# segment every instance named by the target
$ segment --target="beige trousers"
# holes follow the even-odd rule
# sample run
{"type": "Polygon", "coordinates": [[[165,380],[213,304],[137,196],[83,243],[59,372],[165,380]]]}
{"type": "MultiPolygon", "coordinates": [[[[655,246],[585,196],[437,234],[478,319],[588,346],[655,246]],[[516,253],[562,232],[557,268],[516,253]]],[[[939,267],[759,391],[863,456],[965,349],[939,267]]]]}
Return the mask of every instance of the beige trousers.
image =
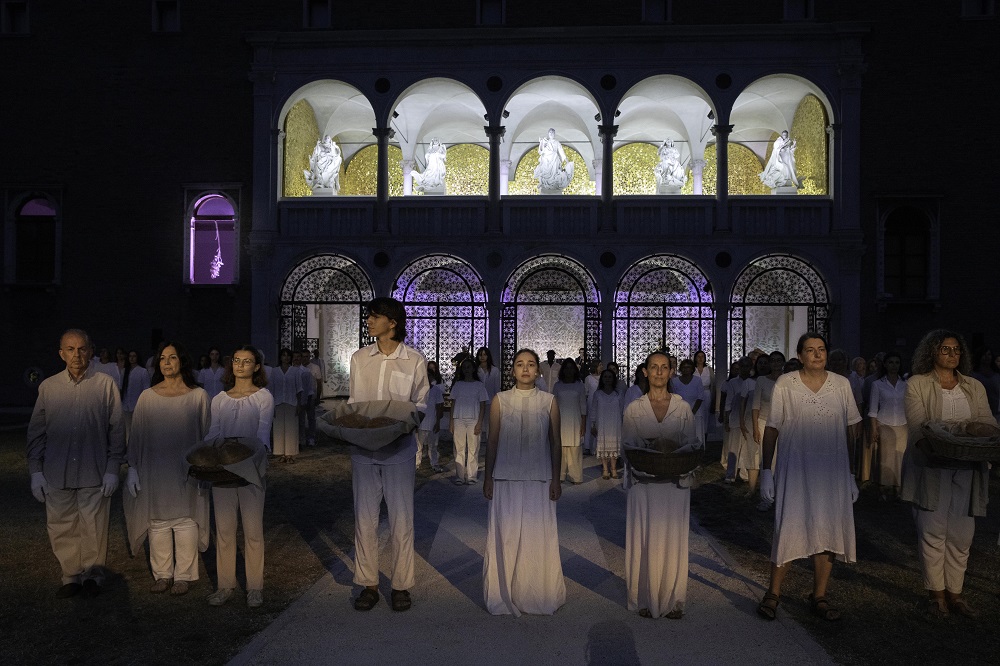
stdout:
{"type": "Polygon", "coordinates": [[[355,564],[354,583],[363,586],[373,586],[379,583],[379,570],[378,525],[381,503],[384,497],[387,506],[392,554],[391,586],[397,590],[407,590],[414,586],[414,518],[413,505],[415,474],[415,466],[406,463],[382,465],[352,463],[353,487],[355,519],[355,564]]]}
{"type": "Polygon", "coordinates": [[[579,483],[583,482],[582,463],[582,446],[564,446],[562,449],[562,457],[560,481],[568,479],[572,482],[579,483]]]}
{"type": "Polygon", "coordinates": [[[237,488],[226,488],[214,487],[212,492],[216,525],[216,550],[218,589],[236,588],[237,512],[241,517],[244,536],[244,555],[247,590],[263,590],[264,550],[263,525],[263,510],[266,490],[251,484],[237,488]]]}
{"type": "Polygon", "coordinates": [[[299,455],[299,429],[295,406],[286,404],[275,405],[275,413],[273,423],[273,451],[274,455],[291,456],[299,455]]]}
{"type": "Polygon", "coordinates": [[[925,472],[931,474],[936,471],[941,475],[938,507],[934,512],[914,507],[918,541],[918,556],[923,574],[925,588],[934,591],[946,590],[956,595],[962,592],[969,554],[975,531],[975,520],[969,513],[973,474],[973,470],[930,469],[925,472]]]}
{"type": "Polygon", "coordinates": [[[94,579],[100,584],[103,580],[107,557],[110,498],[103,497],[102,486],[74,489],[59,489],[50,487],[45,501],[48,532],[52,549],[61,567],[63,584],[79,583],[87,579],[94,579]]]}
{"type": "Polygon", "coordinates": [[[168,520],[150,520],[148,531],[151,570],[155,579],[169,579],[192,582],[199,579],[197,554],[198,550],[199,531],[197,523],[190,517],[168,520]]]}

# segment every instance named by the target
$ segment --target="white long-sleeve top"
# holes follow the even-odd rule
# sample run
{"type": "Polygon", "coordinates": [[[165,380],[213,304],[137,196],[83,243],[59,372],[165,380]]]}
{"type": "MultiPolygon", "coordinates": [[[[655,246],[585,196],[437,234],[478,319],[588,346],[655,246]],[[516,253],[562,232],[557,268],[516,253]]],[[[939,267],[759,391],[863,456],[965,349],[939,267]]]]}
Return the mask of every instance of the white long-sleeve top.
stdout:
{"type": "Polygon", "coordinates": [[[488,372],[480,366],[477,370],[478,377],[483,383],[486,389],[488,397],[488,402],[492,401],[493,397],[501,390],[501,378],[499,369],[495,366],[491,367],[488,372]]]}
{"type": "Polygon", "coordinates": [[[199,369],[197,379],[207,393],[210,400],[224,390],[222,378],[226,369],[221,365],[216,368],[209,367],[207,368],[199,369]]]}
{"type": "Polygon", "coordinates": [[[287,371],[283,371],[280,367],[274,367],[268,379],[268,390],[272,393],[275,405],[286,404],[296,406],[300,404],[303,392],[302,383],[303,376],[300,368],[290,365],[287,371]]]}
{"type": "Polygon", "coordinates": [[[204,440],[211,442],[220,437],[256,437],[270,450],[270,433],[273,419],[274,403],[272,394],[266,389],[260,389],[247,397],[233,398],[224,392],[218,394],[212,399],[210,412],[211,416],[211,424],[204,440]]]}
{"type": "Polygon", "coordinates": [[[145,367],[138,365],[129,371],[128,382],[122,400],[122,407],[124,412],[134,412],[139,398],[142,392],[146,389],[150,388],[150,376],[145,367]]]}
{"type": "Polygon", "coordinates": [[[870,398],[870,406],[868,416],[876,419],[882,424],[889,426],[906,426],[906,419],[904,402],[906,390],[906,381],[901,377],[897,378],[896,385],[892,385],[885,376],[873,383],[870,398]]]}

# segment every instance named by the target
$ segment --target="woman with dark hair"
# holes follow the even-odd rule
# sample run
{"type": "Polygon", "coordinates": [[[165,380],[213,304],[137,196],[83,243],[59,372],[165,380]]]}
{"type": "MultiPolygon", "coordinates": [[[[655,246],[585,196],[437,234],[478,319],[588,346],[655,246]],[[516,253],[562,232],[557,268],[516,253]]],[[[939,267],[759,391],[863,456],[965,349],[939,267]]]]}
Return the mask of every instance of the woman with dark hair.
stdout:
{"type": "Polygon", "coordinates": [[[437,473],[443,472],[444,468],[440,466],[438,444],[440,429],[440,423],[443,416],[444,390],[443,381],[436,361],[427,361],[426,365],[428,380],[430,386],[425,400],[426,408],[419,427],[416,433],[417,448],[416,459],[416,466],[418,470],[423,460],[423,451],[427,450],[432,470],[437,473]]]}
{"type": "Polygon", "coordinates": [[[282,348],[279,352],[279,365],[272,369],[269,382],[275,408],[273,427],[273,445],[276,462],[294,463],[299,451],[299,433],[298,414],[302,407],[304,393],[300,368],[292,366],[293,355],[290,349],[282,348]]]}
{"type": "Polygon", "coordinates": [[[483,383],[487,391],[488,398],[486,408],[487,417],[483,424],[481,441],[485,443],[488,438],[488,431],[489,421],[488,416],[492,400],[497,393],[501,390],[501,378],[499,369],[494,364],[492,354],[488,347],[482,347],[477,350],[477,356],[478,364],[477,373],[479,378],[483,383]]]}
{"type": "MultiPolygon", "coordinates": [[[[690,493],[694,473],[670,479],[659,479],[645,475],[626,465],[627,509],[625,571],[627,587],[627,608],[643,617],[679,619],[683,616],[688,581],[690,493]]],[[[652,352],[645,362],[649,388],[646,394],[626,407],[622,429],[622,447],[647,448],[651,441],[666,439],[678,445],[677,451],[694,451],[704,447],[695,434],[695,417],[682,397],[670,393],[669,384],[672,370],[668,356],[663,352],[652,352]]]]}
{"type": "Polygon", "coordinates": [[[551,389],[558,406],[560,417],[560,440],[562,448],[562,456],[560,480],[567,480],[577,485],[583,481],[582,450],[582,440],[585,433],[587,409],[586,391],[581,379],[578,367],[573,359],[565,359],[559,369],[558,380],[551,389]]]}
{"type": "Polygon", "coordinates": [[[975,531],[975,516],[985,516],[989,497],[989,463],[967,462],[932,455],[921,429],[926,422],[940,420],[997,424],[991,413],[983,384],[967,376],[971,363],[968,347],[963,337],[954,331],[939,329],[926,334],[915,350],[912,363],[913,374],[908,381],[904,402],[908,439],[903,461],[901,499],[914,503],[914,514],[918,535],[918,554],[925,586],[929,594],[928,611],[939,618],[953,611],[972,618],[978,614],[961,596],[969,554],[975,531]]]}
{"type": "MultiPolygon", "coordinates": [[[[196,383],[190,357],[181,344],[167,341],[159,346],[151,387],[142,392],[136,403],[127,457],[129,466],[124,500],[131,553],[136,555],[148,533],[150,562],[154,583],[149,592],[181,595],[187,592],[190,584],[199,579],[197,553],[208,546],[209,516],[207,492],[200,491],[197,482],[188,475],[187,453],[204,438],[209,426],[209,402],[206,392],[196,383]]],[[[138,356],[133,352],[129,355],[134,366],[128,381],[135,382],[132,373],[146,374],[146,367],[138,365],[138,356]]]]}
{"type": "Polygon", "coordinates": [[[645,374],[645,363],[643,362],[636,367],[633,383],[629,386],[624,395],[623,400],[623,408],[626,407],[634,401],[641,397],[648,391],[649,384],[645,374]]]}
{"type": "Polygon", "coordinates": [[[122,406],[124,417],[126,437],[126,443],[130,435],[134,411],[141,393],[150,387],[150,374],[140,362],[137,351],[131,350],[128,354],[128,361],[129,365],[123,377],[121,392],[122,406]]]}
{"type": "Polygon", "coordinates": [[[704,406],[701,410],[700,416],[702,420],[702,426],[706,435],[709,433],[711,422],[711,415],[716,411],[716,393],[715,376],[713,368],[707,365],[707,356],[705,351],[699,349],[694,354],[693,359],[695,366],[694,374],[702,383],[707,395],[704,406]]]}
{"type": "Polygon", "coordinates": [[[475,362],[470,356],[461,362],[451,388],[452,410],[449,428],[454,442],[456,476],[453,481],[456,485],[473,484],[478,483],[478,464],[479,444],[482,426],[486,413],[486,406],[488,399],[486,388],[479,379],[475,362]]]}
{"type": "Polygon", "coordinates": [[[902,461],[907,443],[907,432],[904,402],[907,383],[900,375],[902,360],[899,353],[890,352],[883,358],[881,376],[872,385],[868,415],[870,419],[869,435],[870,439],[869,449],[878,449],[880,466],[881,499],[888,499],[889,494],[898,495],[900,484],[902,461]]]}
{"type": "Polygon", "coordinates": [[[248,607],[262,606],[263,571],[264,565],[263,509],[265,497],[267,460],[274,409],[273,397],[268,390],[262,355],[258,349],[250,345],[244,345],[236,349],[222,381],[229,389],[216,395],[211,404],[211,424],[204,441],[213,442],[219,439],[236,438],[253,450],[247,473],[251,478],[225,485],[214,483],[212,493],[215,512],[218,588],[207,598],[210,605],[221,606],[230,599],[237,584],[236,563],[237,514],[241,517],[244,536],[244,553],[248,607]]]}
{"type": "Polygon", "coordinates": [[[827,621],[840,620],[840,612],[827,601],[826,594],[834,558],[851,563],[855,561],[856,540],[852,505],[859,495],[852,473],[853,443],[861,419],[847,378],[827,370],[827,342],[819,333],[809,332],[800,337],[796,350],[803,367],[800,371],[785,374],[778,378],[773,389],[770,413],[763,436],[761,497],[776,503],[769,589],[758,606],[758,614],[768,620],[775,620],[781,586],[793,560],[808,557],[813,560],[814,580],[810,601],[813,614],[827,621]],[[771,462],[777,445],[776,465],[772,474],[771,462]]]}
{"type": "Polygon", "coordinates": [[[221,361],[221,354],[219,349],[215,347],[211,347],[209,351],[208,358],[209,363],[198,370],[198,379],[208,394],[210,399],[214,399],[216,395],[224,390],[223,379],[226,369],[224,365],[221,361]]]}
{"type": "Polygon", "coordinates": [[[680,362],[679,367],[680,374],[671,378],[670,383],[670,392],[681,396],[689,406],[695,416],[696,436],[704,442],[705,433],[703,422],[703,412],[707,410],[707,395],[701,379],[694,376],[695,368],[694,360],[685,359],[680,362]]]}
{"type": "Polygon", "coordinates": [[[601,373],[601,386],[590,399],[588,410],[588,417],[591,425],[590,432],[596,444],[596,454],[602,465],[602,479],[618,478],[616,463],[620,454],[623,412],[623,399],[616,390],[617,379],[612,371],[606,370],[601,373]]]}

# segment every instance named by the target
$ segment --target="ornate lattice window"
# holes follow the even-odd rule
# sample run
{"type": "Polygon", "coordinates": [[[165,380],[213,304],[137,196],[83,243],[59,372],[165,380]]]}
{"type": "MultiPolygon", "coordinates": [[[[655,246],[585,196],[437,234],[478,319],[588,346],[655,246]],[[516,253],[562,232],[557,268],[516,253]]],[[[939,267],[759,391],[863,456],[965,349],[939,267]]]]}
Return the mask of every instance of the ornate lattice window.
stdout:
{"type": "Polygon", "coordinates": [[[532,348],[544,358],[546,350],[554,349],[558,358],[575,357],[580,347],[585,348],[587,358],[597,358],[600,354],[600,295],[593,278],[583,266],[574,260],[558,255],[544,255],[529,260],[516,269],[507,282],[501,299],[501,371],[505,388],[512,383],[509,372],[515,352],[521,348],[532,348]]]}
{"type": "Polygon", "coordinates": [[[464,261],[450,255],[429,255],[413,262],[399,275],[392,296],[404,304],[409,324],[407,343],[420,350],[428,360],[436,360],[445,382],[449,385],[453,374],[452,359],[462,351],[474,352],[487,344],[486,290],[479,275],[464,261]]]}
{"type": "Polygon", "coordinates": [[[804,260],[790,255],[776,254],[762,257],[750,263],[737,278],[733,288],[729,332],[730,360],[734,360],[757,348],[767,352],[778,350],[793,355],[796,341],[802,333],[812,330],[828,336],[829,298],[825,282],[818,272],[804,260]]]}
{"type": "Polygon", "coordinates": [[[713,364],[714,316],[713,295],[707,278],[696,265],[684,258],[673,255],[657,255],[640,260],[627,270],[620,282],[615,296],[614,325],[614,359],[624,371],[620,381],[633,378],[635,369],[651,351],[665,348],[680,358],[691,358],[698,349],[705,351],[708,364],[713,364]]]}
{"type": "Polygon", "coordinates": [[[338,255],[326,254],[312,257],[297,265],[287,276],[282,286],[279,323],[280,347],[318,349],[326,367],[324,396],[345,396],[349,394],[349,372],[351,355],[362,346],[369,343],[365,319],[364,306],[374,298],[374,291],[369,278],[359,266],[350,259],[338,255]]]}

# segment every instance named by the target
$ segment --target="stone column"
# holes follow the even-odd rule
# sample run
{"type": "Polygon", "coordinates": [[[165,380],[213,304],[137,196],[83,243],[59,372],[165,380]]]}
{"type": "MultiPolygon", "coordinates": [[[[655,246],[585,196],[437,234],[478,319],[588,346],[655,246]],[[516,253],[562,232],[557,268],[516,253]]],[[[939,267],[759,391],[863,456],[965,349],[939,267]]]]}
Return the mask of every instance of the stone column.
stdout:
{"type": "Polygon", "coordinates": [[[602,143],[602,162],[601,187],[600,191],[603,213],[599,231],[607,233],[613,232],[615,228],[614,212],[612,199],[613,191],[613,155],[614,139],[619,127],[609,122],[603,122],[598,128],[602,143]]]}
{"type": "Polygon", "coordinates": [[[500,176],[499,181],[500,195],[502,196],[508,194],[510,171],[512,164],[512,160],[502,160],[499,162],[500,176]]]}
{"type": "Polygon", "coordinates": [[[505,132],[505,126],[491,124],[483,127],[489,139],[490,149],[488,202],[487,215],[487,230],[491,233],[500,233],[501,229],[500,180],[500,159],[499,150],[500,142],[505,132]]]}
{"type": "Polygon", "coordinates": [[[705,160],[701,159],[694,159],[691,161],[693,184],[693,194],[698,195],[703,194],[703,171],[706,164],[705,160]]]}
{"type": "Polygon", "coordinates": [[[728,136],[732,131],[733,125],[716,124],[712,128],[712,132],[716,139],[717,175],[717,194],[716,231],[731,231],[728,204],[728,136]]]}
{"type": "Polygon", "coordinates": [[[594,159],[592,162],[596,193],[598,196],[602,196],[603,188],[603,159],[594,159]]]}
{"type": "Polygon", "coordinates": [[[403,195],[408,196],[412,194],[412,171],[416,161],[412,159],[403,159],[400,163],[402,168],[403,180],[403,195]]]}
{"type": "Polygon", "coordinates": [[[375,232],[385,232],[389,231],[388,208],[388,193],[389,189],[388,166],[388,143],[395,133],[391,128],[385,127],[372,129],[372,131],[377,140],[377,200],[375,214],[375,232]]]}

